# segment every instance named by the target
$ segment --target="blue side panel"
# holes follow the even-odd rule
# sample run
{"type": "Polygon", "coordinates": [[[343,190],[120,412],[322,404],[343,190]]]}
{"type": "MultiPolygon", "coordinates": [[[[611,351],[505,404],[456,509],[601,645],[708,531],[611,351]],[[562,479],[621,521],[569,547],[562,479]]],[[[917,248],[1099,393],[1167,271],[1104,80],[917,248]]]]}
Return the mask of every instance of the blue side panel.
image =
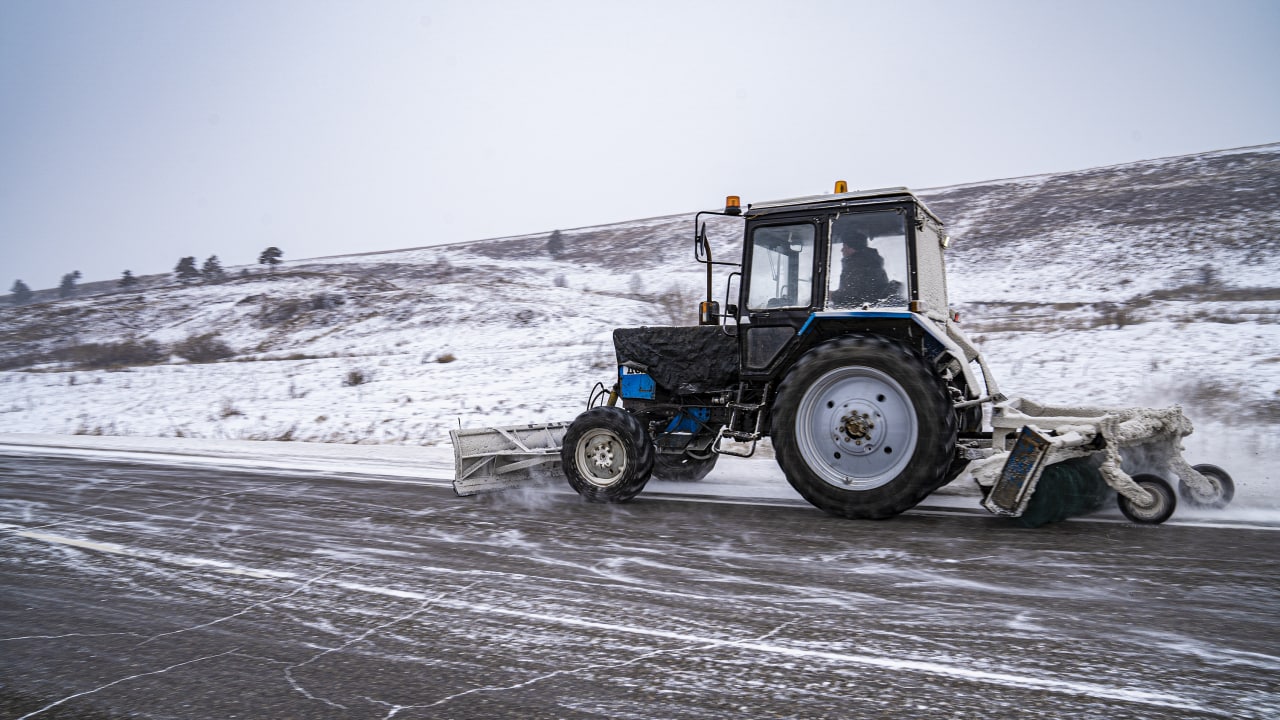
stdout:
{"type": "Polygon", "coordinates": [[[710,408],[684,408],[674,417],[664,431],[668,433],[681,432],[696,433],[699,429],[699,423],[706,423],[710,418],[710,408]]]}
{"type": "Polygon", "coordinates": [[[943,349],[951,346],[944,333],[936,325],[922,316],[911,312],[893,311],[824,311],[810,314],[798,334],[802,336],[808,331],[814,328],[815,322],[821,322],[827,320],[852,319],[885,319],[908,320],[921,328],[934,343],[933,350],[929,353],[930,357],[943,349]]]}
{"type": "Polygon", "coordinates": [[[913,313],[900,311],[827,311],[816,313],[811,313],[797,335],[804,335],[816,320],[858,318],[885,319],[911,319],[919,324],[924,325],[918,321],[913,313]]]}
{"type": "Polygon", "coordinates": [[[656,399],[656,384],[650,375],[625,368],[619,368],[620,390],[621,397],[625,399],[656,399]]]}

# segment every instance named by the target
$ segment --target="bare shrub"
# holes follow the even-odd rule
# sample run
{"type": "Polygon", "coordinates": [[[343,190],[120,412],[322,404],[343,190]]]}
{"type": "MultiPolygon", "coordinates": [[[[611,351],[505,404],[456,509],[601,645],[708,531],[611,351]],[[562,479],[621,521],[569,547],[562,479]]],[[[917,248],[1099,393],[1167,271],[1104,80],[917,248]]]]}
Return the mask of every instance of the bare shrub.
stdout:
{"type": "Polygon", "coordinates": [[[193,363],[208,363],[234,356],[236,352],[220,338],[218,334],[213,332],[190,336],[172,346],[172,353],[193,363]]]}
{"type": "Polygon", "coordinates": [[[311,296],[310,303],[311,309],[316,310],[332,310],[344,304],[346,299],[342,296],[333,293],[321,292],[311,296]]]}
{"type": "Polygon", "coordinates": [[[20,354],[0,356],[0,370],[10,370],[27,367],[49,361],[49,357],[43,354],[37,353],[20,353],[20,354]]]}
{"type": "Polygon", "coordinates": [[[295,299],[287,299],[271,302],[264,299],[259,315],[259,321],[262,326],[269,327],[286,323],[305,311],[311,302],[295,299]]]}
{"type": "Polygon", "coordinates": [[[1274,424],[1280,422],[1280,391],[1274,397],[1258,401],[1252,404],[1250,408],[1252,414],[1257,417],[1260,421],[1274,424]]]}
{"type": "Polygon", "coordinates": [[[696,324],[698,317],[698,308],[699,298],[695,292],[678,284],[673,284],[664,291],[660,292],[653,296],[653,302],[658,305],[659,310],[658,317],[668,325],[674,326],[696,324]]]}
{"type": "Polygon", "coordinates": [[[83,368],[101,368],[156,364],[166,359],[167,354],[162,346],[154,340],[129,339],[118,343],[91,343],[78,345],[56,351],[54,355],[59,360],[72,363],[83,368]]]}
{"type": "Polygon", "coordinates": [[[368,382],[369,378],[363,370],[359,369],[352,369],[348,371],[343,380],[343,386],[353,387],[361,385],[368,382]]]}
{"type": "Polygon", "coordinates": [[[1174,390],[1174,396],[1179,403],[1184,404],[1196,411],[1215,417],[1230,417],[1239,412],[1250,404],[1240,388],[1227,381],[1210,377],[1182,378],[1174,390]]]}
{"type": "Polygon", "coordinates": [[[1099,315],[1099,321],[1102,326],[1113,326],[1117,329],[1122,328],[1132,323],[1133,318],[1131,317],[1129,309],[1124,303],[1119,303],[1103,302],[1096,305],[1099,315]]]}

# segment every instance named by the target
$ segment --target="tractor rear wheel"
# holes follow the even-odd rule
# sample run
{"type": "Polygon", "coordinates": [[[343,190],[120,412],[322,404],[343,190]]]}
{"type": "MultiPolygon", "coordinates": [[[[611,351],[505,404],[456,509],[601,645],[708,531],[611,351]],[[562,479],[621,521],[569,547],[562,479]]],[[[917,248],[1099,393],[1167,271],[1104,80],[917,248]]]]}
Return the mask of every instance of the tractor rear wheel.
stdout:
{"type": "Polygon", "coordinates": [[[713,453],[707,458],[695,458],[685,454],[677,454],[655,453],[653,475],[662,480],[682,482],[693,482],[701,480],[714,468],[719,455],[713,453]]]}
{"type": "Polygon", "coordinates": [[[643,489],[653,469],[654,451],[646,430],[638,418],[620,408],[607,406],[586,410],[572,422],[566,432],[561,450],[562,465],[569,484],[584,498],[590,501],[618,503],[631,500],[643,489]]]}
{"type": "Polygon", "coordinates": [[[957,438],[957,417],[944,385],[918,354],[899,342],[876,336],[847,336],[822,344],[802,356],[781,383],[774,405],[771,433],[778,461],[791,484],[810,504],[839,517],[875,519],[890,517],[911,508],[948,480],[957,438]]]}

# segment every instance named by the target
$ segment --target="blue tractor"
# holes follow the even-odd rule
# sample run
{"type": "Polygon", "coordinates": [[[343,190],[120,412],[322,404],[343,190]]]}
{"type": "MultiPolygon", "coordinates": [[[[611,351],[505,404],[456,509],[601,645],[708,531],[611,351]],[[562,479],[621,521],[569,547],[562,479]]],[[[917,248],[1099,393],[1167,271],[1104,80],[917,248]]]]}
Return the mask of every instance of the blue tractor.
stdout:
{"type": "Polygon", "coordinates": [[[776,458],[791,485],[812,504],[830,513],[848,518],[883,518],[903,512],[963,471],[969,458],[959,450],[962,438],[981,430],[982,406],[998,396],[989,374],[974,370],[981,357],[958,329],[948,308],[943,253],[949,241],[938,218],[906,188],[850,193],[839,183],[835,193],[753,205],[743,211],[736,197],[729,197],[724,212],[698,214],[694,257],[708,267],[708,287],[698,326],[622,328],[613,332],[619,376],[603,405],[587,410],[567,427],[560,456],[567,480],[584,498],[612,502],[626,501],[641,491],[651,475],[670,480],[697,480],[706,474],[722,454],[750,455],[759,439],[771,438],[776,458]],[[741,216],[745,221],[742,263],[714,261],[703,218],[705,214],[741,216]],[[712,267],[731,264],[730,284],[739,286],[735,303],[713,301],[712,267]]]}
{"type": "Polygon", "coordinates": [[[1064,488],[1068,474],[1081,476],[1089,491],[1115,489],[1122,511],[1135,522],[1162,523],[1177,505],[1170,481],[1179,482],[1183,498],[1197,505],[1221,506],[1231,499],[1231,478],[1214,466],[1189,467],[1181,458],[1179,440],[1192,429],[1180,410],[1054,408],[1002,395],[980,352],[965,336],[948,304],[944,254],[950,242],[941,221],[906,187],[852,193],[839,181],[833,193],[751,205],[743,210],[737,197],[729,196],[724,210],[697,214],[694,257],[707,267],[707,299],[700,304],[698,326],[619,328],[613,334],[618,370],[612,388],[600,386],[586,410],[571,422],[453,432],[459,494],[510,486],[532,471],[559,463],[570,485],[586,500],[624,503],[639,494],[651,477],[688,482],[706,476],[722,455],[750,456],[765,437],[790,485],[814,506],[839,517],[875,519],[901,514],[968,469],[982,489],[984,507],[996,514],[1018,517],[1025,514],[1042,476],[1064,488]],[[713,261],[704,216],[738,217],[744,224],[741,262],[713,261]],[[728,269],[724,306],[714,299],[714,267],[728,269]]]}

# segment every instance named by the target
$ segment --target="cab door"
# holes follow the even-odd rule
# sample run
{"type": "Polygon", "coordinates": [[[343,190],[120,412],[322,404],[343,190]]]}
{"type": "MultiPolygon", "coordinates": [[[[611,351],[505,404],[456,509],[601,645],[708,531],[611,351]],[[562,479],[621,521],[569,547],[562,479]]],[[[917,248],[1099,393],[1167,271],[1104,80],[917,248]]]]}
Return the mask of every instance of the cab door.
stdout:
{"type": "Polygon", "coordinates": [[[825,218],[771,219],[750,224],[747,231],[747,254],[740,294],[741,316],[748,321],[741,325],[743,379],[765,377],[769,375],[813,310],[822,304],[824,293],[824,281],[818,274],[819,252],[825,249],[827,232],[825,218]]]}

